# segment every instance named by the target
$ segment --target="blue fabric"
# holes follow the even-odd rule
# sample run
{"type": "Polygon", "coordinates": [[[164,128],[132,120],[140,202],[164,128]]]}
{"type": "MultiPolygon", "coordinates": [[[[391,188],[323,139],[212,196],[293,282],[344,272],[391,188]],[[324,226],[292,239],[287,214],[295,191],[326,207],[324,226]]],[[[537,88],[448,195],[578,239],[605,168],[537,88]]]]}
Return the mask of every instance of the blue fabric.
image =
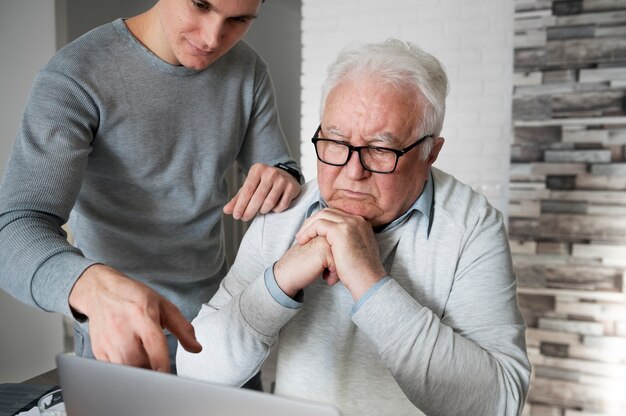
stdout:
{"type": "Polygon", "coordinates": [[[273,266],[266,269],[264,277],[265,277],[265,284],[272,297],[283,306],[292,309],[299,309],[303,304],[293,299],[283,292],[277,283],[273,271],[273,266]]]}

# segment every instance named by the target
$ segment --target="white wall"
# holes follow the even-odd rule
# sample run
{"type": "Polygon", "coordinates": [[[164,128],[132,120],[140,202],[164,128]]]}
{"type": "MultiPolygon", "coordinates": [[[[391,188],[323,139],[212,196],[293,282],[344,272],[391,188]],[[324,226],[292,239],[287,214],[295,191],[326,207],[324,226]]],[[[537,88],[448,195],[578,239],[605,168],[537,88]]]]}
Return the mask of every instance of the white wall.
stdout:
{"type": "MultiPolygon", "coordinates": [[[[37,0],[0,1],[0,84],[0,164],[0,174],[4,174],[6,163],[16,135],[24,105],[35,74],[55,52],[55,25],[54,2],[37,0]]],[[[0,289],[0,382],[19,382],[43,372],[54,368],[54,355],[63,350],[62,323],[60,315],[45,313],[19,303],[0,289]]]]}
{"type": "Polygon", "coordinates": [[[316,159],[310,139],[319,122],[319,105],[320,89],[327,67],[345,44],[356,42],[379,42],[391,37],[414,42],[440,59],[447,70],[451,87],[447,102],[447,114],[443,132],[446,142],[438,160],[435,165],[485,193],[494,206],[506,212],[510,145],[512,138],[511,116],[513,27],[513,0],[475,0],[471,1],[441,0],[303,0],[303,14],[302,119],[302,162],[307,178],[314,178],[316,159]]]}

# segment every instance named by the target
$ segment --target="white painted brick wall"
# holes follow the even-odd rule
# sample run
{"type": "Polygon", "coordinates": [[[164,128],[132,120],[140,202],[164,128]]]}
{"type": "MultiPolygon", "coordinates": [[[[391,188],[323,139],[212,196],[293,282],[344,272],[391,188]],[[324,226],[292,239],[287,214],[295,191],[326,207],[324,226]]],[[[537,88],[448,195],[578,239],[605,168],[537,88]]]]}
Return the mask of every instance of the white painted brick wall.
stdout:
{"type": "Polygon", "coordinates": [[[510,146],[512,139],[511,109],[513,50],[513,17],[514,5],[512,0],[302,0],[302,29],[303,57],[301,82],[302,86],[301,148],[304,173],[308,179],[316,176],[316,159],[310,139],[319,122],[319,105],[321,85],[325,77],[326,68],[344,46],[351,43],[378,42],[394,37],[413,42],[439,58],[447,70],[450,84],[446,118],[442,135],[447,139],[436,165],[484,193],[495,206],[506,213],[510,146]]]}

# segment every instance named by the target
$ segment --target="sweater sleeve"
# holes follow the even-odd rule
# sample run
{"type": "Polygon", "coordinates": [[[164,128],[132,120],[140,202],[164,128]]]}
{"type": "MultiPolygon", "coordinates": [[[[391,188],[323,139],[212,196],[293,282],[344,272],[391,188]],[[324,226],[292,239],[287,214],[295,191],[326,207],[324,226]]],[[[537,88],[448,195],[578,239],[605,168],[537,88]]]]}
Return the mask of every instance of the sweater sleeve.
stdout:
{"type": "Polygon", "coordinates": [[[51,311],[55,311],[70,315],[68,296],[75,281],[92,262],[84,258],[79,250],[69,244],[61,227],[67,220],[81,186],[94,131],[97,127],[98,113],[96,104],[83,88],[65,75],[44,69],[38,76],[29,96],[21,124],[0,191],[0,281],[3,289],[24,303],[51,311]]]}
{"type": "Polygon", "coordinates": [[[382,359],[406,395],[420,409],[428,415],[451,415],[482,414],[515,415],[521,412],[528,388],[530,368],[525,349],[524,324],[517,305],[515,276],[513,272],[506,236],[498,216],[494,215],[471,231],[463,248],[442,318],[421,304],[394,280],[388,282],[360,307],[353,317],[353,322],[363,330],[376,346],[382,359]]]}
{"type": "Polygon", "coordinates": [[[255,74],[255,80],[252,111],[246,131],[245,138],[237,160],[242,168],[246,173],[255,162],[262,162],[271,166],[279,163],[285,163],[296,169],[300,170],[292,156],[280,124],[276,104],[273,84],[265,63],[258,58],[255,74]]]}
{"type": "Polygon", "coordinates": [[[203,305],[197,317],[192,321],[197,339],[204,348],[199,354],[188,353],[181,346],[177,350],[177,372],[181,376],[237,386],[241,386],[258,372],[278,337],[280,330],[299,310],[283,306],[272,296],[265,283],[265,268],[274,262],[265,260],[263,255],[262,228],[264,216],[256,218],[244,236],[234,264],[221,283],[218,291],[208,304],[203,305]]]}

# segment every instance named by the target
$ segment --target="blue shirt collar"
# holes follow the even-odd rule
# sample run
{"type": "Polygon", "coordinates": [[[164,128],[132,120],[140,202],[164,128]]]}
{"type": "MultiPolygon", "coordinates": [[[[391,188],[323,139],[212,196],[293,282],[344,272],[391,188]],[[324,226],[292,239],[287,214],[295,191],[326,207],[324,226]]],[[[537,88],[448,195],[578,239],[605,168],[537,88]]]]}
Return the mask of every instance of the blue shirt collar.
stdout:
{"type": "MultiPolygon", "coordinates": [[[[378,232],[383,232],[393,229],[403,223],[416,211],[424,215],[428,223],[427,234],[427,238],[430,232],[432,220],[432,212],[434,196],[434,186],[432,174],[429,170],[429,176],[422,192],[418,198],[408,210],[389,224],[383,229],[378,232]]],[[[328,206],[321,196],[320,196],[318,200],[311,204],[307,210],[306,215],[306,219],[316,212],[325,208],[328,206]]]]}

